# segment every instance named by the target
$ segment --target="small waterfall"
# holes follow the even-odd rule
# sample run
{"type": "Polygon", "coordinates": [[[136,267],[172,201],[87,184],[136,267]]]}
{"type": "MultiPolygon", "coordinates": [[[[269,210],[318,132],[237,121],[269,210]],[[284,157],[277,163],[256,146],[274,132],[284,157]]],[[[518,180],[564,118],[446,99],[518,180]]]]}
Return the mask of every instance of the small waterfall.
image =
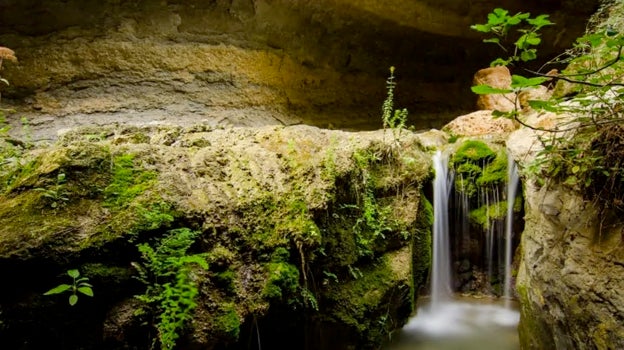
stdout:
{"type": "Polygon", "coordinates": [[[508,152],[508,168],[507,191],[507,212],[506,219],[505,242],[505,266],[504,291],[505,305],[508,306],[511,299],[511,268],[513,257],[512,247],[513,231],[513,227],[514,205],[516,197],[516,194],[519,182],[519,174],[517,170],[517,166],[512,156],[508,152]]]}
{"type": "Polygon", "coordinates": [[[451,264],[449,236],[448,202],[452,180],[448,172],[448,156],[443,154],[441,151],[437,151],[433,157],[433,163],[435,172],[434,187],[434,213],[433,236],[433,255],[431,285],[431,304],[434,309],[440,302],[450,300],[452,295],[451,282],[451,264]]]}

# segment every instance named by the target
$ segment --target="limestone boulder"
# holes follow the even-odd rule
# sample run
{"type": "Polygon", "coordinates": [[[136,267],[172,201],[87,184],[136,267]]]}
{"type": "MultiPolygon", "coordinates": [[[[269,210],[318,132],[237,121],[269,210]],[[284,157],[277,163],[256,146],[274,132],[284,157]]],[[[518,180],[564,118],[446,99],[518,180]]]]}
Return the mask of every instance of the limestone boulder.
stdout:
{"type": "Polygon", "coordinates": [[[162,330],[157,324],[165,303],[134,298],[164,286],[196,285],[197,296],[192,316],[178,332],[180,347],[210,349],[243,344],[258,337],[256,327],[260,326],[261,347],[273,348],[326,348],[330,346],[377,349],[392,330],[404,325],[415,306],[415,292],[425,284],[430,258],[430,213],[421,189],[430,176],[430,160],[419,135],[406,131],[396,135],[384,130],[355,133],[325,130],[307,126],[213,129],[204,125],[189,127],[154,125],[147,127],[94,127],[67,131],[55,145],[26,152],[18,159],[8,158],[0,170],[0,262],[5,279],[16,287],[0,290],[1,338],[6,348],[147,348],[162,330]],[[67,281],[68,269],[76,269],[93,284],[94,297],[81,296],[76,307],[68,306],[67,294],[44,296],[44,291],[67,281]],[[157,266],[165,266],[178,257],[182,237],[193,237],[182,256],[205,259],[208,269],[198,265],[172,276],[156,271],[148,258],[161,256],[157,266]],[[150,256],[148,245],[156,252],[150,256]],[[328,338],[318,334],[336,334],[328,338]]]}
{"type": "MultiPolygon", "coordinates": [[[[511,84],[511,74],[509,70],[506,66],[495,66],[482,69],[476,72],[473,79],[473,85],[486,85],[500,89],[509,89],[511,84]]],[[[508,112],[517,108],[516,99],[516,95],[512,93],[507,94],[490,94],[478,95],[477,104],[477,108],[484,110],[497,110],[503,112],[508,112]]]]}
{"type": "Polygon", "coordinates": [[[517,129],[517,123],[508,118],[500,117],[494,117],[491,110],[480,110],[464,115],[458,117],[443,127],[443,130],[453,135],[460,136],[482,136],[487,135],[491,137],[496,135],[500,136],[508,134],[516,129],[517,129]]]}

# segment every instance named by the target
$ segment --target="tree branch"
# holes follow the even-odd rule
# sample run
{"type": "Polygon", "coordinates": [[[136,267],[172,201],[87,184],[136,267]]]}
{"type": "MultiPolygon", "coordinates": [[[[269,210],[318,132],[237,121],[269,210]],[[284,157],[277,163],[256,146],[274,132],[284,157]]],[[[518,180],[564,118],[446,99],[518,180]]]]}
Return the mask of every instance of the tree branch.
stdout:
{"type": "Polygon", "coordinates": [[[526,71],[537,76],[548,77],[553,79],[566,81],[571,83],[583,85],[597,87],[624,86],[624,83],[609,83],[601,84],[588,82],[580,80],[573,79],[568,77],[587,76],[595,74],[619,62],[622,55],[623,46],[619,46],[617,56],[611,61],[605,65],[593,71],[584,73],[572,74],[566,75],[562,74],[552,75],[542,73],[523,68],[526,71]]]}

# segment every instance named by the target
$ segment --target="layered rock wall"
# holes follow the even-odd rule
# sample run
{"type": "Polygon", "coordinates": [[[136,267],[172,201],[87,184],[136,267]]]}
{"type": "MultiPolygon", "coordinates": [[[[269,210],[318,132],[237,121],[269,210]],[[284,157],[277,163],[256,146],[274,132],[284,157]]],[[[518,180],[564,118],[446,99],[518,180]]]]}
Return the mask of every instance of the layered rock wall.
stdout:
{"type": "Polygon", "coordinates": [[[385,82],[390,66],[397,66],[397,106],[406,107],[412,112],[410,123],[420,128],[442,125],[460,111],[472,110],[474,99],[468,88],[474,71],[486,65],[495,54],[497,48],[482,43],[477,33],[469,30],[470,24],[484,22],[486,13],[496,6],[537,13],[548,12],[559,25],[545,36],[544,56],[562,49],[584,28],[582,19],[592,12],[596,1],[571,1],[556,3],[505,1],[485,1],[470,4],[463,1],[345,1],[241,0],[99,1],[22,1],[3,1],[0,5],[0,44],[14,49],[21,61],[16,65],[6,64],[3,74],[12,84],[3,91],[4,102],[19,110],[12,120],[28,117],[34,138],[53,138],[57,129],[87,124],[168,122],[173,123],[203,122],[210,125],[250,126],[303,123],[332,128],[365,129],[380,127],[380,107],[385,96],[385,82]]]}
{"type": "MultiPolygon", "coordinates": [[[[517,289],[521,305],[520,339],[524,349],[618,349],[624,347],[624,296],[620,292],[624,286],[624,248],[623,241],[624,225],[620,221],[607,217],[603,221],[596,207],[569,188],[553,183],[540,187],[536,185],[533,178],[524,178],[523,183],[525,199],[525,227],[521,242],[521,260],[517,280],[517,289]]],[[[528,166],[542,147],[535,131],[525,128],[511,135],[507,145],[523,168],[528,166]]],[[[531,119],[533,125],[557,124],[556,119],[549,118],[531,119]]]]}

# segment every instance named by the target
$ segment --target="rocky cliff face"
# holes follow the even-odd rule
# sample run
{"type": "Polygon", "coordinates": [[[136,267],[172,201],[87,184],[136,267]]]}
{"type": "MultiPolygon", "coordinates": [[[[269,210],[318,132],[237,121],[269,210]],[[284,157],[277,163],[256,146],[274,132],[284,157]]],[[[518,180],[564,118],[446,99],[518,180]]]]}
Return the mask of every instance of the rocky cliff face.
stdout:
{"type": "Polygon", "coordinates": [[[482,1],[470,3],[463,1],[366,1],[220,0],[64,1],[7,0],[0,2],[0,44],[15,49],[20,61],[17,65],[6,64],[3,74],[12,84],[3,91],[3,103],[18,110],[11,120],[27,117],[34,138],[53,138],[57,129],[89,124],[168,122],[173,123],[202,122],[209,125],[251,126],[304,123],[325,127],[356,129],[378,128],[389,65],[397,66],[399,103],[412,111],[411,123],[420,128],[442,125],[459,112],[473,109],[474,99],[468,90],[473,72],[487,64],[493,55],[477,36],[468,29],[470,24],[484,22],[485,14],[497,6],[533,13],[550,13],[558,26],[546,34],[544,54],[561,50],[583,30],[585,18],[593,11],[597,1],[482,1]]]}
{"type": "MultiPolygon", "coordinates": [[[[525,209],[525,229],[522,234],[521,249],[521,261],[517,281],[517,289],[521,304],[520,338],[524,349],[618,349],[624,347],[624,296],[621,292],[624,282],[621,277],[624,273],[624,248],[622,244],[624,228],[621,220],[601,220],[594,205],[564,186],[553,184],[541,187],[536,186],[531,179],[524,179],[525,209]]],[[[528,129],[522,129],[511,135],[507,145],[519,162],[525,166],[530,163],[541,148],[536,132],[528,129]]],[[[533,125],[556,124],[556,118],[530,119],[533,125]]]]}

